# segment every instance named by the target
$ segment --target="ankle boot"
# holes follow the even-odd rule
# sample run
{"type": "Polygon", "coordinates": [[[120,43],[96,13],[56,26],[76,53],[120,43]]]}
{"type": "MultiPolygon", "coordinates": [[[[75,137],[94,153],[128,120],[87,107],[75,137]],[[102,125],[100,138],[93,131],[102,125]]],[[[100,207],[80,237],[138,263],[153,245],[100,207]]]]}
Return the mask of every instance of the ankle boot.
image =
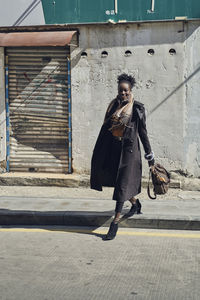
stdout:
{"type": "Polygon", "coordinates": [[[114,239],[118,230],[118,223],[116,223],[112,222],[110,225],[110,226],[109,230],[107,234],[104,238],[104,240],[110,240],[114,239]]]}
{"type": "Polygon", "coordinates": [[[141,208],[142,206],[138,198],[134,204],[132,204],[132,206],[129,212],[128,211],[128,216],[133,216],[135,213],[140,214],[141,214],[141,208]]]}

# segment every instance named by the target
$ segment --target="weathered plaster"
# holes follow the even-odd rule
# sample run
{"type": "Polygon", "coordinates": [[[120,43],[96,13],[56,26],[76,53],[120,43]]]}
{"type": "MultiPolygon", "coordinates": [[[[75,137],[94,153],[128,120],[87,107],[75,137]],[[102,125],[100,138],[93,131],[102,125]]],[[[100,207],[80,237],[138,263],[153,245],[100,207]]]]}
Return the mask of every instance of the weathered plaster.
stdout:
{"type": "Polygon", "coordinates": [[[4,48],[0,47],[0,171],[2,166],[2,161],[5,161],[6,157],[6,122],[5,103],[5,81],[4,62],[4,48]]]}
{"type": "MultiPolygon", "coordinates": [[[[107,105],[117,95],[117,76],[123,72],[133,74],[136,78],[137,84],[133,91],[135,98],[145,104],[147,115],[147,125],[150,139],[157,161],[163,163],[168,169],[172,170],[183,169],[184,165],[185,155],[183,150],[184,146],[184,125],[186,88],[183,83],[185,78],[185,43],[188,37],[193,31],[186,28],[187,32],[181,32],[182,27],[182,23],[163,23],[157,24],[143,24],[139,26],[135,24],[121,26],[117,25],[103,26],[92,26],[80,27],[80,32],[79,47],[72,52],[72,107],[73,139],[73,166],[76,171],[82,172],[85,171],[89,173],[92,151],[102,123],[107,105]],[[101,58],[101,56],[101,51],[107,51],[109,56],[101,58]],[[176,55],[170,55],[168,51],[172,48],[176,50],[176,55]],[[125,55],[125,50],[130,50],[133,55],[126,57],[125,55]],[[147,53],[149,49],[154,49],[155,54],[151,56],[147,53]],[[87,52],[87,58],[80,57],[83,51],[87,52]]],[[[144,161],[144,175],[147,175],[147,163],[144,161]]]]}
{"type": "Polygon", "coordinates": [[[190,78],[186,83],[186,96],[185,111],[184,134],[184,169],[188,174],[196,177],[200,177],[200,27],[194,29],[193,27],[189,29],[193,32],[189,36],[189,37],[186,41],[186,67],[186,78],[190,78]]]}

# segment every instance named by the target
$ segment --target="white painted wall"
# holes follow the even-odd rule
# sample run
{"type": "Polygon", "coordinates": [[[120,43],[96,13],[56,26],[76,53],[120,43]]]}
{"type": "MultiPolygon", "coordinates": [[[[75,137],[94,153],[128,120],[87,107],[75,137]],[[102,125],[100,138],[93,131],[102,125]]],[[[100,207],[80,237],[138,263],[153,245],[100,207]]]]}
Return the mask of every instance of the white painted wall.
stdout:
{"type": "Polygon", "coordinates": [[[0,171],[5,168],[6,152],[6,122],[5,103],[5,81],[4,62],[4,48],[2,47],[0,47],[0,171]]]}
{"type": "MultiPolygon", "coordinates": [[[[89,172],[92,152],[108,103],[117,95],[117,76],[123,72],[135,75],[137,82],[136,87],[133,91],[135,98],[145,104],[147,112],[147,125],[150,139],[157,161],[164,164],[170,170],[191,170],[191,173],[200,176],[200,169],[197,163],[199,140],[195,139],[195,134],[191,139],[191,133],[199,128],[199,115],[196,110],[200,89],[198,74],[187,85],[182,83],[196,67],[199,61],[199,23],[189,23],[182,33],[182,23],[158,23],[122,25],[84,26],[80,27],[79,47],[72,51],[72,97],[73,165],[75,171],[82,172],[89,172]],[[101,51],[108,51],[108,58],[101,58],[101,51]],[[156,53],[151,57],[147,52],[151,47],[156,53]],[[177,51],[175,55],[168,54],[171,47],[177,51]],[[132,51],[132,56],[128,57],[124,55],[126,50],[132,51]],[[81,57],[82,51],[86,51],[88,55],[86,59],[81,57]],[[191,152],[194,158],[191,159],[191,152]]],[[[144,175],[147,175],[147,163],[144,161],[144,175]]]]}

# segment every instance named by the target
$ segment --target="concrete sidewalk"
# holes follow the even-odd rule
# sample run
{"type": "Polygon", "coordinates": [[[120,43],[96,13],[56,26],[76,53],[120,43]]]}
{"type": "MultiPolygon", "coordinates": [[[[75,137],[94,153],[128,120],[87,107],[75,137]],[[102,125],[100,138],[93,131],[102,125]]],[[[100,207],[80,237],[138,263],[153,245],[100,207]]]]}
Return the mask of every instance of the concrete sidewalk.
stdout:
{"type": "MultiPolygon", "coordinates": [[[[109,225],[114,214],[115,203],[112,199],[113,188],[104,188],[104,192],[98,192],[85,188],[46,187],[24,186],[1,186],[0,189],[0,226],[12,226],[16,225],[25,226],[39,226],[48,225],[71,226],[89,226],[96,227],[109,225]]],[[[158,200],[149,200],[145,188],[139,196],[142,206],[142,210],[143,214],[135,215],[130,218],[124,218],[120,224],[121,227],[151,228],[162,229],[177,229],[200,230],[200,192],[196,191],[186,191],[171,188],[167,194],[163,196],[158,196],[158,200]]],[[[126,214],[130,208],[130,203],[126,202],[124,206],[123,214],[126,214]]]]}
{"type": "MultiPolygon", "coordinates": [[[[0,174],[0,185],[3,186],[38,186],[61,187],[90,187],[90,176],[86,174],[79,174],[75,173],[71,174],[59,174],[41,173],[21,172],[10,172],[6,173],[0,174]]],[[[180,176],[175,176],[171,181],[170,186],[173,188],[180,188],[182,182],[180,176]]],[[[146,187],[148,182],[148,178],[143,178],[142,183],[143,187],[146,187]]]]}
{"type": "MultiPolygon", "coordinates": [[[[0,186],[38,186],[61,187],[74,187],[72,188],[79,187],[89,187],[90,183],[90,176],[87,174],[79,174],[75,173],[71,174],[52,174],[48,173],[14,172],[4,173],[0,174],[0,186]]],[[[187,190],[200,191],[200,178],[187,177],[175,172],[171,171],[171,177],[170,188],[180,188],[183,190],[187,190]]],[[[144,177],[142,179],[142,187],[147,187],[148,182],[148,178],[144,177]]]]}

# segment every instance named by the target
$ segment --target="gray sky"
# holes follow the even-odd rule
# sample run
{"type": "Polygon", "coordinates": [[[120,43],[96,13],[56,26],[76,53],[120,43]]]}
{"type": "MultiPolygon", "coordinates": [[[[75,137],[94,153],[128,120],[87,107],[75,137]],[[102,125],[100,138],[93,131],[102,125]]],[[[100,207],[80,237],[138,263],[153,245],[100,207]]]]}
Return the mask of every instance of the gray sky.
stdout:
{"type": "Polygon", "coordinates": [[[42,6],[41,0],[0,0],[0,26],[4,26],[23,25],[44,25],[45,23],[43,11],[42,6]],[[29,8],[28,12],[26,10],[29,8]],[[17,19],[19,21],[16,23],[17,19]]]}

